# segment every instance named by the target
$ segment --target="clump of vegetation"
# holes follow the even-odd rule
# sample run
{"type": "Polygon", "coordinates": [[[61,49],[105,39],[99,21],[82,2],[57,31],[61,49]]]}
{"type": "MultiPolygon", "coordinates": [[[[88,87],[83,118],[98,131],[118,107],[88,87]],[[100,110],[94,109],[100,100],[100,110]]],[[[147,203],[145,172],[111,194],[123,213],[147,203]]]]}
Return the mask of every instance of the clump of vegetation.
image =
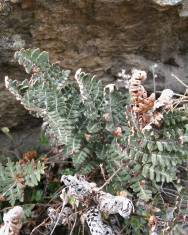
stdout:
{"type": "MultiPolygon", "coordinates": [[[[101,81],[90,75],[78,70],[73,78],[69,70],[64,70],[57,64],[51,64],[47,52],[36,49],[22,49],[15,53],[15,59],[25,68],[26,72],[32,74],[31,78],[21,82],[12,80],[6,77],[6,86],[10,91],[32,115],[43,118],[43,129],[56,153],[55,157],[50,155],[48,160],[58,169],[54,178],[62,174],[75,175],[84,175],[87,180],[96,182],[104,187],[109,194],[117,195],[130,198],[133,202],[135,210],[127,221],[116,217],[116,222],[121,228],[121,234],[136,234],[158,233],[166,231],[176,234],[182,229],[182,225],[187,219],[186,215],[188,196],[185,181],[186,173],[182,174],[182,169],[186,169],[186,165],[188,157],[188,140],[187,136],[188,130],[188,114],[185,95],[179,98],[173,91],[166,89],[158,96],[154,93],[149,95],[143,85],[143,81],[147,79],[147,74],[143,71],[134,69],[131,75],[123,74],[122,78],[127,90],[118,88],[113,84],[103,86],[101,81]],[[57,159],[62,164],[57,164],[57,159]]],[[[22,185],[32,187],[38,184],[40,180],[40,175],[44,173],[44,165],[38,160],[26,161],[23,166],[22,185]],[[27,168],[37,170],[32,172],[35,176],[29,178],[32,185],[27,183],[27,168]],[[33,164],[38,167],[33,168],[33,164]]],[[[73,193],[70,198],[73,214],[80,210],[79,217],[86,213],[86,221],[96,219],[86,212],[91,206],[89,202],[84,204],[77,203],[73,193]]],[[[41,186],[49,189],[50,181],[45,179],[46,175],[54,175],[53,168],[49,166],[49,162],[45,162],[46,172],[41,186]]],[[[57,225],[62,214],[61,207],[50,208],[56,215],[56,221],[52,230],[57,225]]],[[[72,234],[76,226],[81,235],[82,227],[80,220],[76,219],[70,230],[72,234]]],[[[6,178],[12,178],[11,172],[2,167],[2,173],[0,177],[6,182],[4,176],[6,171],[6,178]]],[[[11,193],[11,200],[12,204],[22,199],[21,194],[15,194],[14,201],[11,193]]],[[[0,188],[5,200],[9,200],[9,193],[3,193],[3,189],[0,188]]],[[[95,199],[93,211],[94,215],[99,205],[95,199]]],[[[15,163],[15,169],[19,168],[23,162],[15,163]]],[[[13,183],[16,190],[19,189],[14,177],[13,183]]],[[[111,216],[106,216],[106,222],[110,223],[111,216]]],[[[90,227],[90,234],[96,234],[90,227]]],[[[83,190],[82,186],[79,190],[83,190]]]]}

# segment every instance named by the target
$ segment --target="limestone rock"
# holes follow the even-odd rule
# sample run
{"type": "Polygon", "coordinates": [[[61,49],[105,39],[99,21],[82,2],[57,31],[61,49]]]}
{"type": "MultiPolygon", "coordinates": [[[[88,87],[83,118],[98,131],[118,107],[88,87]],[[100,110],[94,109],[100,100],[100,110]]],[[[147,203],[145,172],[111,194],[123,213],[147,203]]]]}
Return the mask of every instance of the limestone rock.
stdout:
{"type": "Polygon", "coordinates": [[[188,17],[188,0],[183,0],[182,7],[179,12],[179,15],[182,17],[188,17]]]}
{"type": "Polygon", "coordinates": [[[173,6],[182,2],[182,0],[153,0],[153,1],[162,6],[173,6]]]}

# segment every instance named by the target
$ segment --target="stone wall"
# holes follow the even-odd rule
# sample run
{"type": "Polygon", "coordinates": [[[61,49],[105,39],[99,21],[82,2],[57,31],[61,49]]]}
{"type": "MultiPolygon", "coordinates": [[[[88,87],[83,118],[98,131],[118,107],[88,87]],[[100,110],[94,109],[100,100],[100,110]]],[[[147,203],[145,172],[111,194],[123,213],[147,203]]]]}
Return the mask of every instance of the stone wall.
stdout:
{"type": "MultiPolygon", "coordinates": [[[[18,79],[22,79],[28,76],[24,72],[13,59],[13,55],[16,50],[22,47],[37,47],[49,51],[53,62],[59,61],[63,67],[70,69],[74,72],[78,68],[94,73],[105,82],[111,82],[117,79],[117,74],[122,68],[126,68],[129,72],[132,67],[136,67],[147,70],[150,78],[151,72],[151,67],[154,63],[158,63],[157,74],[158,72],[157,85],[157,89],[161,89],[167,87],[174,89],[178,92],[184,92],[184,87],[176,82],[172,77],[171,73],[175,74],[187,83],[188,75],[188,31],[187,0],[166,0],[162,1],[156,0],[34,0],[20,0],[4,1],[0,0],[0,108],[0,127],[4,126],[13,127],[26,124],[34,121],[27,113],[4,88],[4,76],[7,75],[12,78],[18,79]]],[[[153,84],[149,78],[148,83],[149,88],[152,89],[153,84]]]]}

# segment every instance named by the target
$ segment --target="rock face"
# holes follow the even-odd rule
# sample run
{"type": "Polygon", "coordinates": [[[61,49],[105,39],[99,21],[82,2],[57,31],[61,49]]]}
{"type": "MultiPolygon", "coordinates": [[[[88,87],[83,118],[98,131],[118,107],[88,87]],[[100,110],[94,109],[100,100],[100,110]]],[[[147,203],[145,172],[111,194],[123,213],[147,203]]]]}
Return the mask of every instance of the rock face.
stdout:
{"type": "Polygon", "coordinates": [[[182,2],[182,0],[153,0],[154,2],[162,6],[173,6],[178,4],[182,2]]]}
{"type": "MultiPolygon", "coordinates": [[[[151,66],[156,63],[158,64],[157,70],[158,78],[156,79],[157,89],[161,89],[165,87],[171,88],[178,92],[184,91],[184,87],[175,80],[171,75],[172,72],[186,82],[188,77],[188,16],[188,7],[187,0],[79,0],[30,0],[4,1],[0,0],[0,7],[0,127],[5,126],[12,127],[33,121],[26,112],[4,88],[4,76],[7,75],[12,78],[18,79],[22,79],[28,76],[24,72],[13,59],[14,51],[22,47],[38,47],[49,52],[53,62],[59,61],[62,66],[73,71],[81,67],[83,70],[91,72],[95,74],[105,82],[111,82],[117,79],[117,74],[122,68],[126,68],[129,72],[132,67],[146,69],[151,76],[151,66]]],[[[153,84],[148,79],[148,86],[152,89],[153,84]]]]}

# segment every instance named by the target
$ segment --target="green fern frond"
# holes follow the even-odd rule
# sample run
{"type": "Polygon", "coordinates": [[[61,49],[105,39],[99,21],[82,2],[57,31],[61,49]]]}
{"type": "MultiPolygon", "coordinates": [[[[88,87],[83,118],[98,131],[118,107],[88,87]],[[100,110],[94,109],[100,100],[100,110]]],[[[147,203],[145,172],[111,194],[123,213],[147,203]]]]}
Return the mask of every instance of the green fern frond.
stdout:
{"type": "Polygon", "coordinates": [[[4,196],[6,200],[10,202],[12,206],[13,205],[14,205],[17,200],[23,202],[24,196],[24,189],[26,186],[33,187],[37,185],[40,181],[41,177],[44,174],[45,164],[39,161],[36,162],[32,161],[28,163],[23,166],[17,162],[15,163],[9,160],[8,161],[7,163],[4,167],[1,163],[0,166],[0,194],[4,196]]]}

